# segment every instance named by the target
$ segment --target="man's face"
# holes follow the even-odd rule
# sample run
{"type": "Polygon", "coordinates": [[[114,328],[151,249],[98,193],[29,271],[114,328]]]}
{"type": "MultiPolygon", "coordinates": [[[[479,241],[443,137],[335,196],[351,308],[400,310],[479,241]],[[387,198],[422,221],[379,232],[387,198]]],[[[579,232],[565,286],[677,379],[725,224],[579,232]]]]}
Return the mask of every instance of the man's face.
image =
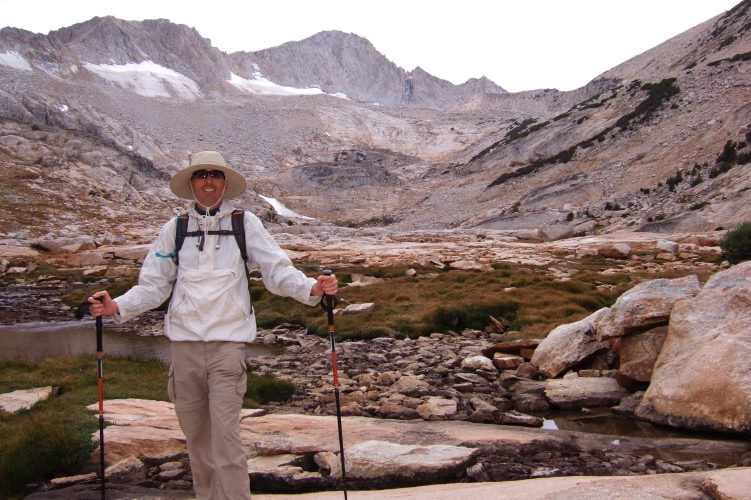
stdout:
{"type": "Polygon", "coordinates": [[[218,204],[222,197],[226,186],[226,180],[223,173],[219,170],[204,169],[194,172],[189,182],[192,186],[193,192],[199,207],[203,210],[210,208],[214,208],[218,204]]]}

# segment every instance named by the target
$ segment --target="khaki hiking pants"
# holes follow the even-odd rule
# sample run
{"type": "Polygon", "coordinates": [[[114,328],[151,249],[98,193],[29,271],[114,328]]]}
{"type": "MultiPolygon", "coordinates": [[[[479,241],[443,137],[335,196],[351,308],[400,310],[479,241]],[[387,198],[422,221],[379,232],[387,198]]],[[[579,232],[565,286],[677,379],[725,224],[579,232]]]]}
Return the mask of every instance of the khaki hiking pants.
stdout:
{"type": "Polygon", "coordinates": [[[175,404],[175,410],[182,430],[186,437],[194,488],[197,500],[247,500],[251,499],[246,453],[240,437],[239,418],[247,379],[244,343],[228,342],[172,341],[171,346],[172,361],[169,373],[168,392],[170,400],[175,404]]]}

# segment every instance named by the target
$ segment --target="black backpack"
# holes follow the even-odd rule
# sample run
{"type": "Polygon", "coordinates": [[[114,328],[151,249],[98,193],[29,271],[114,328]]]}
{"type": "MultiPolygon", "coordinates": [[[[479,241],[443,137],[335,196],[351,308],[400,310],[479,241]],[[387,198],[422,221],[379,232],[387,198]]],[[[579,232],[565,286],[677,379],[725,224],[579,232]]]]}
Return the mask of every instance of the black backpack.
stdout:
{"type": "MultiPolygon", "coordinates": [[[[218,230],[208,231],[207,233],[211,235],[234,235],[237,244],[242,257],[250,296],[250,272],[247,265],[248,257],[246,243],[244,221],[244,210],[240,209],[236,209],[231,213],[232,230],[218,230]]],[[[177,219],[175,238],[175,250],[173,253],[173,258],[176,265],[179,265],[179,252],[183,244],[186,237],[199,237],[199,250],[203,250],[206,232],[201,231],[188,231],[189,216],[186,214],[178,214],[177,219]]],[[[252,298],[251,299],[251,314],[253,313],[252,298]]]]}
{"type": "MultiPolygon", "coordinates": [[[[207,233],[211,235],[234,235],[236,241],[246,268],[248,274],[247,263],[248,258],[246,244],[244,222],[244,210],[237,209],[232,212],[231,218],[232,226],[232,230],[218,230],[208,231],[207,233]]],[[[201,231],[187,231],[188,225],[189,217],[186,213],[177,215],[177,224],[175,236],[175,247],[174,256],[175,264],[179,265],[179,252],[183,244],[186,237],[200,237],[199,250],[203,250],[206,232],[201,231]]]]}

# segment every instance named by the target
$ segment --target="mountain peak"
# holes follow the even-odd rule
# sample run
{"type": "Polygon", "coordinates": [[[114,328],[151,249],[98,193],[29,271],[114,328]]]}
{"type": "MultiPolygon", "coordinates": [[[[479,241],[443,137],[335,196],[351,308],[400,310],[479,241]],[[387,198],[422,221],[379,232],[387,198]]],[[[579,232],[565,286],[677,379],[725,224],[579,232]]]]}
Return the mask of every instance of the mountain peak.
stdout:
{"type": "MultiPolygon", "coordinates": [[[[442,109],[451,109],[470,98],[469,93],[496,93],[505,91],[486,78],[471,80],[459,86],[433,76],[419,67],[409,72],[399,67],[376,49],[370,41],[356,34],[337,30],[322,31],[302,40],[287,42],[279,46],[252,52],[238,52],[227,54],[217,49],[194,28],[161,19],[127,21],[111,16],[97,17],[42,35],[34,35],[34,42],[20,42],[31,38],[26,33],[4,30],[0,48],[27,45],[25,57],[32,63],[65,77],[75,77],[78,67],[97,66],[99,75],[116,84],[117,78],[108,78],[120,68],[143,75],[148,72],[177,73],[174,78],[187,78],[189,87],[195,84],[198,88],[187,93],[192,96],[230,89],[227,84],[235,75],[250,82],[261,76],[270,83],[295,89],[316,89],[332,95],[344,95],[353,100],[390,106],[421,106],[442,109]]],[[[159,92],[155,95],[187,95],[183,92],[159,92]]],[[[157,80],[163,79],[163,75],[155,74],[157,80]]],[[[135,88],[128,83],[125,88],[135,88]]]]}

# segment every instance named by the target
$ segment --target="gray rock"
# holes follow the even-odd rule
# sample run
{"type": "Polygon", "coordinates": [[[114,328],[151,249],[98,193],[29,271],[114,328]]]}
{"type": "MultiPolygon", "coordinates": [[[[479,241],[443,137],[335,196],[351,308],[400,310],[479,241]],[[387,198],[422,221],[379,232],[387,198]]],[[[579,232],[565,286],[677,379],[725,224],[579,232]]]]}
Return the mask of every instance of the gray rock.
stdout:
{"type": "Polygon", "coordinates": [[[622,336],[629,333],[645,330],[659,326],[667,325],[673,307],[679,300],[694,297],[701,289],[700,282],[694,274],[683,278],[673,279],[658,279],[641,283],[619,297],[606,316],[600,320],[597,333],[598,341],[622,336]]]}
{"type": "Polygon", "coordinates": [[[397,444],[385,441],[367,441],[345,449],[347,462],[353,466],[348,476],[355,480],[366,480],[377,487],[404,485],[414,486],[454,479],[459,471],[464,469],[479,450],[474,448],[445,445],[430,445],[426,446],[397,444]]]}
{"type": "Polygon", "coordinates": [[[597,340],[598,323],[609,313],[609,308],[604,308],[577,322],[560,326],[554,329],[540,344],[536,349],[530,363],[538,369],[546,377],[557,377],[566,370],[580,363],[588,357],[607,349],[607,345],[597,340]]]}
{"type": "Polygon", "coordinates": [[[570,379],[557,379],[548,381],[545,394],[551,404],[559,408],[568,410],[579,409],[586,407],[593,407],[614,406],[623,398],[631,394],[628,390],[620,386],[615,379],[607,377],[591,378],[578,377],[570,379]]]}
{"type": "Polygon", "coordinates": [[[555,221],[544,224],[539,227],[539,233],[540,239],[547,242],[569,238],[575,235],[575,229],[573,225],[564,221],[555,221]]]}

